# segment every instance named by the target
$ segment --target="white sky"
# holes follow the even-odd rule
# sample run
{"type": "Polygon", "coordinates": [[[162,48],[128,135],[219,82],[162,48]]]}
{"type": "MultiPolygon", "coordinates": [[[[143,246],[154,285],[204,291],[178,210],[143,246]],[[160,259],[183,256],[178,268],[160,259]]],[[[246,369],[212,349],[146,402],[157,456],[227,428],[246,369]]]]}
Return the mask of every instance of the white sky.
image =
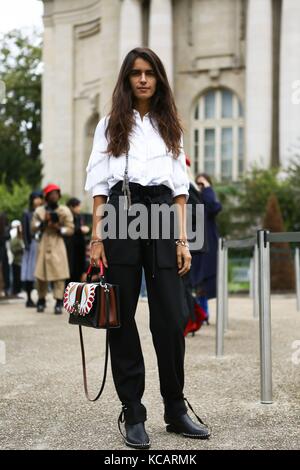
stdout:
{"type": "Polygon", "coordinates": [[[19,29],[31,29],[34,27],[39,30],[42,30],[43,26],[42,20],[43,8],[43,2],[39,0],[0,0],[0,33],[4,33],[12,29],[18,28],[19,29]]]}

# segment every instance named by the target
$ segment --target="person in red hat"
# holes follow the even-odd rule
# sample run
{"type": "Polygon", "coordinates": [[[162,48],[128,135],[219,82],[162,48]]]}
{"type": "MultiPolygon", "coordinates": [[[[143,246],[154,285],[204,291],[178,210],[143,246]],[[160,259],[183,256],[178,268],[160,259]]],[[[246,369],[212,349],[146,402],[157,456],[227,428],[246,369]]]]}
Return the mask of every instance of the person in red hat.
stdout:
{"type": "Polygon", "coordinates": [[[54,313],[58,314],[62,313],[63,299],[65,281],[70,275],[67,254],[63,236],[71,236],[74,232],[74,226],[72,213],[67,206],[58,204],[61,194],[60,187],[54,184],[48,184],[43,190],[46,204],[37,208],[33,215],[31,225],[32,232],[40,239],[35,272],[35,276],[37,280],[38,299],[37,308],[37,312],[43,312],[46,304],[45,301],[49,282],[53,283],[53,293],[56,303],[54,313]]]}

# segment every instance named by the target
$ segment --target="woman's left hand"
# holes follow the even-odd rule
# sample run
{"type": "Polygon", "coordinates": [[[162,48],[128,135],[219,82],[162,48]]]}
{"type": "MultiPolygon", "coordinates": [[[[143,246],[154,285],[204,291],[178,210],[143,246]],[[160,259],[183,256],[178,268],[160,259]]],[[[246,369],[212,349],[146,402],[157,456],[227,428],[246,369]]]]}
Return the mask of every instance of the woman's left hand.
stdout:
{"type": "Polygon", "coordinates": [[[188,247],[187,246],[177,245],[176,249],[177,253],[177,264],[179,269],[178,273],[181,277],[182,276],[188,272],[190,270],[191,266],[191,260],[192,258],[188,247]]]}

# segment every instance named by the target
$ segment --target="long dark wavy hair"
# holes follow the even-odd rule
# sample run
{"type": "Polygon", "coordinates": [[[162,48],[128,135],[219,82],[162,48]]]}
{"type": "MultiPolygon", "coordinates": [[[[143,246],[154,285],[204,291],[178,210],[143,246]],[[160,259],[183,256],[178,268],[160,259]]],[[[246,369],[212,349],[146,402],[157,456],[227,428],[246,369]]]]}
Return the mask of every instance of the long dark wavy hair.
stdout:
{"type": "Polygon", "coordinates": [[[149,115],[152,125],[156,122],[160,135],[165,143],[168,150],[172,152],[174,157],[178,157],[180,150],[180,143],[182,132],[182,126],[180,122],[172,91],[170,87],[165,69],[159,57],[150,48],[135,48],[128,53],[125,58],[121,67],[116,85],[112,97],[112,107],[109,115],[109,119],[105,134],[108,141],[107,154],[115,156],[119,156],[129,150],[129,137],[134,124],[134,117],[133,110],[134,98],[129,79],[130,73],[137,58],[140,58],[150,63],[154,71],[157,81],[155,94],[151,98],[149,115]]]}

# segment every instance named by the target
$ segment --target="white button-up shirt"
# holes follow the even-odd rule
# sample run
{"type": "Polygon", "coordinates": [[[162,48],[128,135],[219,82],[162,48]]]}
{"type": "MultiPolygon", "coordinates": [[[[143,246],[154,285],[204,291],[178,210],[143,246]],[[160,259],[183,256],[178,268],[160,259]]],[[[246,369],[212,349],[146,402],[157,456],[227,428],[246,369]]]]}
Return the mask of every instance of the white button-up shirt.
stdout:
{"type": "MultiPolygon", "coordinates": [[[[171,152],[168,152],[165,142],[161,137],[157,129],[152,125],[148,114],[146,114],[142,120],[138,111],[134,110],[135,124],[129,139],[130,146],[128,156],[128,176],[130,182],[138,183],[144,186],[149,185],[158,185],[163,184],[169,187],[172,191],[174,197],[178,195],[184,195],[188,196],[189,184],[186,168],[185,154],[181,140],[181,151],[178,158],[174,158],[171,152]]],[[[93,196],[100,195],[108,195],[111,187],[115,185],[118,181],[123,180],[126,161],[126,155],[123,154],[118,157],[110,156],[106,153],[108,143],[105,135],[105,131],[109,117],[103,117],[97,125],[95,132],[92,151],[90,157],[87,168],[87,176],[85,190],[91,191],[93,196]]]]}

